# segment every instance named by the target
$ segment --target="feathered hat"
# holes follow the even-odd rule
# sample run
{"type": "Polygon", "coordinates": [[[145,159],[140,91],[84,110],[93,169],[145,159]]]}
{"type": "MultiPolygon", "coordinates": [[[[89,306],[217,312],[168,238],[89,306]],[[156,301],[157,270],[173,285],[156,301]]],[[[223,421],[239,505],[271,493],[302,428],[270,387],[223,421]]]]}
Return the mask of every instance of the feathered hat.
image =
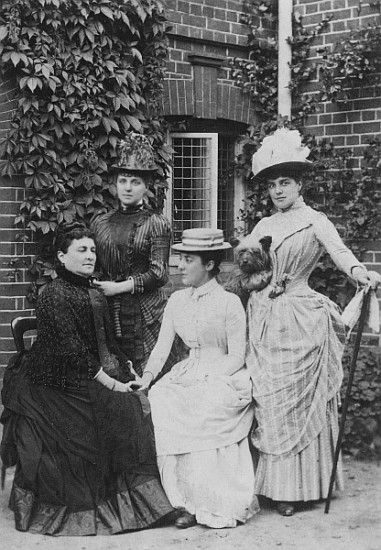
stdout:
{"type": "Polygon", "coordinates": [[[130,132],[118,143],[117,154],[117,162],[110,167],[114,170],[140,172],[147,173],[156,171],[158,168],[154,160],[154,156],[153,149],[147,137],[141,134],[130,132]]]}
{"type": "Polygon", "coordinates": [[[297,130],[290,130],[286,128],[279,128],[271,135],[264,138],[262,144],[253,156],[252,163],[252,171],[255,179],[264,179],[268,177],[273,173],[284,170],[288,172],[300,173],[310,168],[311,164],[307,159],[310,153],[310,149],[301,143],[301,136],[297,130]]]}

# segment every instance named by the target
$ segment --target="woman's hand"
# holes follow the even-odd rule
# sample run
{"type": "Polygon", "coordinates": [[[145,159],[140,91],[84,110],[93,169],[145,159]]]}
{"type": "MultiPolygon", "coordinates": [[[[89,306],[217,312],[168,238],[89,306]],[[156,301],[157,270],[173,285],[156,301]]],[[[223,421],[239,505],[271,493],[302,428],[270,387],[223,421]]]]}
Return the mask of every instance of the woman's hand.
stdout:
{"type": "Polygon", "coordinates": [[[127,383],[123,383],[115,380],[115,383],[112,389],[112,391],[121,392],[131,392],[133,391],[131,387],[130,386],[131,382],[127,383]]]}
{"type": "Polygon", "coordinates": [[[381,282],[381,276],[378,272],[374,271],[369,271],[362,269],[364,268],[359,268],[358,275],[354,269],[354,274],[356,278],[357,283],[361,286],[365,286],[370,285],[372,289],[376,290],[378,286],[381,282]]]}
{"type": "Polygon", "coordinates": [[[367,274],[368,278],[368,282],[369,282],[372,289],[376,290],[378,286],[381,282],[381,276],[378,272],[374,271],[368,271],[367,274]]]}
{"type": "Polygon", "coordinates": [[[133,292],[133,281],[129,280],[117,282],[111,281],[102,281],[94,280],[93,284],[105,294],[103,295],[110,297],[119,294],[127,292],[133,292]]]}
{"type": "Polygon", "coordinates": [[[143,374],[142,378],[140,379],[142,384],[140,389],[145,390],[143,389],[148,389],[154,378],[153,374],[149,371],[145,371],[143,374]]]}
{"type": "Polygon", "coordinates": [[[140,377],[136,376],[135,380],[132,381],[127,383],[126,385],[130,388],[130,391],[136,391],[142,389],[142,381],[140,377]]]}

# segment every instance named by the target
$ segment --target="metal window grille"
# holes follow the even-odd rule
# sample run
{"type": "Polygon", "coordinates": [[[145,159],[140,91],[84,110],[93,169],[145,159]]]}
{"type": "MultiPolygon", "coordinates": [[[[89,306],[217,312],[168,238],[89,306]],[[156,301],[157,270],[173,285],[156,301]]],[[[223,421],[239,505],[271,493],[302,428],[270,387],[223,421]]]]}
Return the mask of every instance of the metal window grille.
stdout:
{"type": "Polygon", "coordinates": [[[174,150],[172,188],[172,223],[175,243],[181,241],[182,231],[189,228],[202,227],[216,227],[217,221],[216,197],[217,183],[217,134],[211,134],[197,135],[189,137],[175,134],[172,138],[172,146],[174,150]]]}

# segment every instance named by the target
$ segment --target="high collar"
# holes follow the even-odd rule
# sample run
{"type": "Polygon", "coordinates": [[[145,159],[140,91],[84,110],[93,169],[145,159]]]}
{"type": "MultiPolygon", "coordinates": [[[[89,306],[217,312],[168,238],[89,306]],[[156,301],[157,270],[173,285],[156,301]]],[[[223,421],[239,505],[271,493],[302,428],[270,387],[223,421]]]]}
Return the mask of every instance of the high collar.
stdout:
{"type": "Polygon", "coordinates": [[[200,286],[201,287],[193,288],[191,290],[191,298],[195,300],[202,296],[203,296],[209,293],[216,288],[219,284],[216,279],[215,276],[214,278],[200,286]]]}
{"type": "Polygon", "coordinates": [[[127,215],[136,213],[140,212],[144,210],[144,203],[140,204],[132,206],[122,206],[120,203],[119,207],[119,211],[127,215]]]}
{"type": "Polygon", "coordinates": [[[90,278],[84,277],[77,275],[72,272],[67,270],[65,267],[61,266],[60,265],[57,269],[57,273],[59,277],[68,282],[73,284],[73,285],[85,288],[89,288],[91,285],[90,278]]]}
{"type": "Polygon", "coordinates": [[[299,196],[291,206],[286,209],[284,209],[276,208],[276,211],[280,213],[286,213],[293,210],[299,209],[305,206],[304,200],[302,196],[299,196]]]}

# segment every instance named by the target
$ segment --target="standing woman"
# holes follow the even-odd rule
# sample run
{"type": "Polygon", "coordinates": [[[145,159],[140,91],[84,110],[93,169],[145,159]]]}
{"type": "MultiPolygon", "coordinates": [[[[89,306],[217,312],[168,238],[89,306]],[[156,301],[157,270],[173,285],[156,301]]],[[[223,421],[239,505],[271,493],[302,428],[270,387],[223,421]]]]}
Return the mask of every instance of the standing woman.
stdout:
{"type": "MultiPolygon", "coordinates": [[[[292,516],[296,502],[318,500],[327,497],[335,445],[338,434],[338,399],[342,378],[342,359],[344,328],[337,306],[326,297],[312,290],[308,284],[308,279],[324,251],[328,252],[337,267],[361,285],[368,284],[372,276],[344,244],[335,228],[325,215],[306,206],[301,195],[302,184],[300,176],[309,166],[309,148],[301,146],[300,133],[282,128],[264,139],[263,144],[253,157],[253,172],[255,177],[266,182],[276,211],[271,217],[262,218],[244,244],[271,235],[274,267],[271,283],[263,290],[251,293],[248,305],[248,348],[246,363],[252,375],[256,418],[258,425],[253,436],[253,444],[259,451],[259,462],[256,474],[256,493],[276,501],[279,514],[292,516]]],[[[342,472],[339,466],[336,483],[338,489],[342,488],[342,472]]]]}
{"type": "Polygon", "coordinates": [[[176,521],[177,528],[186,528],[199,523],[215,528],[234,527],[239,523],[243,523],[259,509],[254,492],[254,473],[248,438],[253,416],[250,376],[244,364],[246,341],[246,323],[244,310],[239,298],[222,287],[216,279],[224,250],[231,246],[224,242],[222,230],[198,228],[183,231],[182,243],[172,247],[180,253],[179,269],[188,288],[173,293],[167,304],[158,341],[151,355],[142,378],[143,387],[147,387],[159,376],[177,334],[189,348],[189,356],[172,367],[171,371],[154,384],[149,393],[156,439],[159,469],[164,489],[172,505],[184,512],[176,521]]]}
{"type": "Polygon", "coordinates": [[[157,340],[166,299],[161,288],[168,282],[168,264],[171,230],[169,222],[163,215],[155,213],[147,207],[144,200],[148,187],[157,169],[154,160],[152,148],[147,138],[141,134],[130,133],[121,141],[118,151],[119,155],[117,164],[112,166],[119,205],[118,209],[98,216],[91,225],[96,237],[98,257],[102,273],[101,280],[96,283],[108,299],[111,312],[115,336],[125,352],[132,360],[135,371],[141,375],[149,355],[157,340]]]}

